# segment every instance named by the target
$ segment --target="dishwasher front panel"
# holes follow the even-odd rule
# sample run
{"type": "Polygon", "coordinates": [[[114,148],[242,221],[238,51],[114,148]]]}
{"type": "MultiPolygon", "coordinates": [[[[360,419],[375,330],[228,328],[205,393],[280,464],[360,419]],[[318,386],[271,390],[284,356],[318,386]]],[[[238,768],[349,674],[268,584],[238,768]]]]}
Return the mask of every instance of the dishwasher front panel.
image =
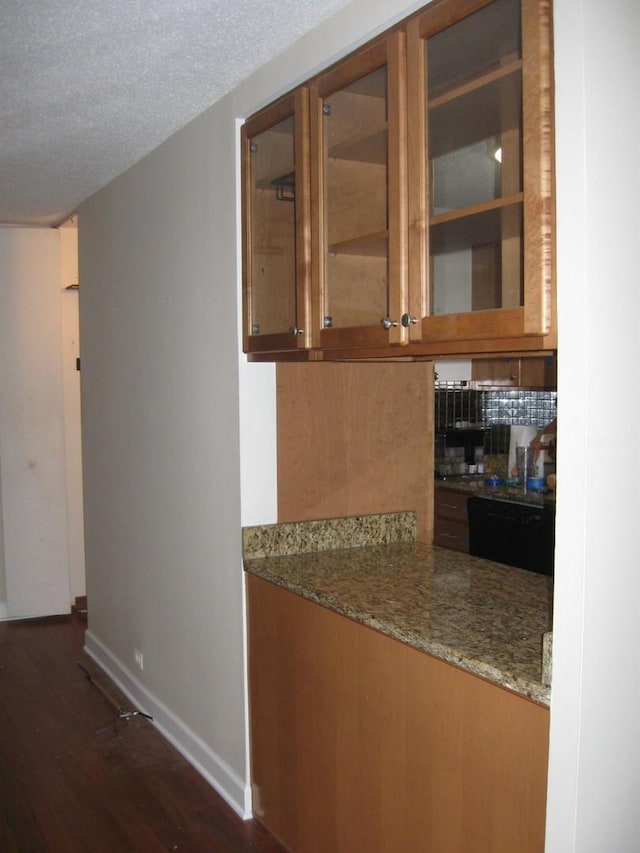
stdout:
{"type": "Polygon", "coordinates": [[[554,568],[555,532],[555,509],[553,505],[535,506],[514,502],[470,496],[467,505],[469,525],[469,550],[470,554],[547,575],[552,576],[554,568]]]}

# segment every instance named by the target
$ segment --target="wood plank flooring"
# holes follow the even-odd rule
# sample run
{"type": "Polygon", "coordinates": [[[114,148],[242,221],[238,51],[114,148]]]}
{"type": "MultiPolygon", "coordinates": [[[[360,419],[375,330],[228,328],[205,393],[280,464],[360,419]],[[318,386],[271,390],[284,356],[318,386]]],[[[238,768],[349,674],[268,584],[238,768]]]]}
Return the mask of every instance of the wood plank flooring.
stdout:
{"type": "Polygon", "coordinates": [[[242,821],[208,784],[143,716],[136,716],[122,721],[100,686],[125,709],[131,709],[131,704],[82,651],[86,619],[76,613],[69,618],[0,623],[0,849],[3,853],[47,851],[94,853],[153,853],[157,851],[251,851],[278,853],[284,850],[257,821],[242,821]],[[81,667],[96,681],[92,685],[81,667]]]}

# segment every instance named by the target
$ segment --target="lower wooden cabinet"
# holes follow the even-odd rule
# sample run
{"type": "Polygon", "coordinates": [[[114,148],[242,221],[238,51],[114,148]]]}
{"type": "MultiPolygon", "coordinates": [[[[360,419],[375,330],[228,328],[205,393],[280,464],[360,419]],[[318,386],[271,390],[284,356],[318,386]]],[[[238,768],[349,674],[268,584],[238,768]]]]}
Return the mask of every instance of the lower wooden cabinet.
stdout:
{"type": "Polygon", "coordinates": [[[481,358],[472,360],[472,380],[475,387],[485,386],[488,388],[515,387],[544,390],[552,390],[557,388],[557,361],[554,355],[533,357],[507,357],[481,358]]]}
{"type": "Polygon", "coordinates": [[[542,853],[544,846],[546,775],[548,748],[548,709],[394,640],[254,576],[247,575],[248,608],[251,754],[254,813],[293,853],[370,853],[374,851],[394,853],[542,853]]]}
{"type": "Polygon", "coordinates": [[[436,486],[434,490],[434,530],[433,543],[437,545],[469,553],[469,526],[467,512],[468,494],[447,489],[441,489],[436,486]]]}

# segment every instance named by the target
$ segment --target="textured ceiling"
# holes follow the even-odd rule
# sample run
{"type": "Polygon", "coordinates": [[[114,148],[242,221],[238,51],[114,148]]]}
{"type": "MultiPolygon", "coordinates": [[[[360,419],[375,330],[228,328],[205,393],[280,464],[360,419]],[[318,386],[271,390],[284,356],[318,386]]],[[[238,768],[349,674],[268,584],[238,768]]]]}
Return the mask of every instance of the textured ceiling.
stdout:
{"type": "Polygon", "coordinates": [[[76,206],[233,88],[250,73],[348,1],[344,0],[97,0],[0,0],[0,224],[55,224],[74,210],[76,206]]]}

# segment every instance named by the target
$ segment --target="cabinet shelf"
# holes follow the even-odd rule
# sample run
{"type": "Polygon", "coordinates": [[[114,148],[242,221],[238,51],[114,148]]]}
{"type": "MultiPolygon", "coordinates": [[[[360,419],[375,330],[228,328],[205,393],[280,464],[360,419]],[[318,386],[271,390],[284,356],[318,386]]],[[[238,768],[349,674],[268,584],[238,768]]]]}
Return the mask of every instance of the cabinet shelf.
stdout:
{"type": "Polygon", "coordinates": [[[330,254],[339,255],[359,255],[371,257],[387,257],[388,251],[388,241],[389,233],[387,229],[373,233],[359,236],[345,240],[334,242],[329,245],[328,250],[330,254]]]}
{"type": "Polygon", "coordinates": [[[521,234],[523,193],[518,193],[512,196],[496,199],[431,217],[430,222],[430,249],[433,254],[448,252],[483,244],[498,242],[508,236],[517,236],[521,234]]]}
{"type": "Polygon", "coordinates": [[[500,68],[460,85],[433,99],[429,106],[429,146],[431,159],[459,149],[478,141],[497,136],[520,125],[522,109],[522,89],[521,80],[522,62],[518,59],[500,68]]]}
{"type": "Polygon", "coordinates": [[[337,160],[347,160],[382,165],[387,164],[387,125],[376,130],[363,134],[359,134],[332,146],[329,151],[329,158],[337,160]]]}
{"type": "Polygon", "coordinates": [[[455,100],[484,87],[493,84],[502,79],[522,70],[522,59],[516,59],[511,62],[466,81],[438,95],[431,97],[429,104],[429,109],[434,110],[451,101],[455,100]]]}
{"type": "Polygon", "coordinates": [[[295,188],[295,171],[273,173],[255,180],[254,185],[256,189],[276,191],[283,187],[292,190],[295,188]]]}
{"type": "MultiPolygon", "coordinates": [[[[506,64],[511,60],[522,56],[530,41],[522,24],[528,24],[526,17],[527,10],[519,0],[495,0],[490,3],[465,3],[466,8],[475,8],[472,14],[457,16],[454,23],[447,9],[441,15],[440,10],[425,9],[424,19],[433,23],[427,27],[429,99],[434,98],[454,88],[506,64]]],[[[526,0],[537,13],[538,0],[526,0]]]]}

